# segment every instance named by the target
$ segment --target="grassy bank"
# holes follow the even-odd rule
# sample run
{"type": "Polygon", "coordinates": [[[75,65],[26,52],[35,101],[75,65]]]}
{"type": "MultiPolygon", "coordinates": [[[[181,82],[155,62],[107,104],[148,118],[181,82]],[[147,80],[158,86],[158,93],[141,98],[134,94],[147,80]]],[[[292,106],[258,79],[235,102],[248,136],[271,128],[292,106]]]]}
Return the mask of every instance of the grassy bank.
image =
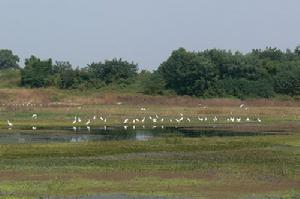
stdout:
{"type": "Polygon", "coordinates": [[[5,145],[0,145],[0,191],[5,199],[8,195],[12,198],[35,198],[39,196],[66,196],[93,195],[99,193],[111,194],[116,193],[126,193],[130,195],[151,195],[172,197],[176,196],[196,198],[264,198],[265,196],[280,195],[288,198],[299,197],[300,191],[300,167],[300,138],[298,132],[291,135],[224,138],[203,138],[199,139],[177,138],[161,138],[145,142],[121,141],[114,141],[98,143],[61,144],[5,145]]]}
{"type": "Polygon", "coordinates": [[[90,127],[117,126],[121,126],[127,117],[129,120],[127,125],[133,125],[133,120],[136,119],[142,120],[145,116],[145,123],[139,122],[134,123],[137,127],[146,126],[151,127],[155,125],[159,126],[164,125],[164,126],[211,127],[215,126],[218,127],[233,128],[238,126],[240,128],[268,128],[273,126],[275,130],[285,129],[287,127],[298,128],[300,119],[300,108],[291,106],[277,106],[263,107],[259,106],[255,107],[249,106],[247,110],[238,106],[195,106],[197,107],[188,106],[147,105],[147,111],[141,111],[142,105],[130,105],[123,104],[119,105],[89,105],[71,106],[65,105],[45,107],[43,106],[4,106],[0,107],[0,127],[6,129],[8,119],[14,124],[14,129],[23,128],[31,128],[31,126],[35,126],[43,128],[52,127],[65,127],[80,126],[85,127],[85,124],[90,118],[91,122],[90,127]],[[239,117],[243,120],[238,123],[227,122],[228,117],[239,117]],[[73,124],[74,116],[80,117],[83,122],[73,124]],[[160,116],[156,123],[149,119],[150,116],[155,117],[156,115],[160,116]],[[174,120],[181,118],[180,113],[184,114],[184,120],[178,123],[174,120]],[[198,116],[203,118],[207,117],[208,121],[204,122],[198,121],[198,116]],[[35,112],[38,115],[38,119],[33,119],[32,116],[35,112]],[[214,122],[212,118],[217,117],[218,121],[214,122]],[[99,117],[107,119],[106,123],[99,117]],[[256,121],[259,117],[262,122],[256,121]],[[250,121],[245,121],[248,116],[250,121]],[[187,118],[191,119],[188,122],[187,118]],[[96,116],[95,120],[92,119],[96,116]]]}
{"type": "Polygon", "coordinates": [[[291,198],[300,197],[300,121],[300,109],[299,102],[295,101],[270,100],[260,99],[243,101],[235,99],[198,99],[190,97],[164,96],[146,96],[136,93],[123,94],[109,93],[97,91],[65,91],[54,89],[35,89],[31,90],[15,88],[16,89],[0,89],[0,132],[18,133],[20,129],[29,129],[33,126],[37,126],[38,130],[42,128],[56,128],[77,126],[86,127],[85,123],[91,118],[91,128],[123,125],[123,121],[128,117],[130,129],[134,125],[132,120],[159,116],[159,121],[155,124],[148,119],[143,123],[139,122],[135,123],[136,127],[141,129],[143,125],[150,128],[154,125],[168,127],[187,127],[197,129],[201,128],[228,129],[236,131],[259,131],[286,132],[270,136],[193,138],[172,137],[164,137],[142,142],[130,141],[116,141],[77,143],[29,144],[6,144],[0,145],[0,198],[45,198],[49,196],[72,197],[84,195],[111,194],[125,193],[133,197],[140,195],[151,196],[166,196],[172,198],[176,196],[183,198],[270,198],[274,197],[291,198]],[[241,117],[242,121],[238,123],[227,122],[227,117],[241,117]],[[83,122],[72,124],[74,116],[80,117],[83,122]],[[177,125],[174,120],[181,117],[180,113],[184,115],[184,120],[177,125]],[[7,120],[11,121],[15,126],[8,132],[7,120]],[[209,118],[206,122],[199,121],[197,116],[209,118]],[[107,118],[107,122],[100,120],[100,116],[107,118]],[[34,113],[38,115],[37,119],[31,118],[34,113]],[[213,122],[214,117],[218,117],[218,121],[213,122]],[[249,122],[245,121],[247,117],[251,118],[249,122]],[[258,117],[263,122],[258,122],[258,117]],[[145,112],[140,108],[146,108],[145,112]],[[94,115],[98,116],[93,120],[94,115]]]}

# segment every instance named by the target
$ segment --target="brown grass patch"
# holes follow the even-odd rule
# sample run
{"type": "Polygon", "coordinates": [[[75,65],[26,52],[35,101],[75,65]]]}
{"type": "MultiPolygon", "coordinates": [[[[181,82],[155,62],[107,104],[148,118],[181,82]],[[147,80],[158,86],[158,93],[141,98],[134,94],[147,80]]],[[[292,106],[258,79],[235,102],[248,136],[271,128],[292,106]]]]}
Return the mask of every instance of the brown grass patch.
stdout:
{"type": "Polygon", "coordinates": [[[263,107],[267,106],[271,107],[276,106],[288,106],[293,107],[300,106],[300,101],[288,100],[262,99],[251,99],[243,101],[238,99],[221,99],[217,98],[213,99],[203,99],[186,96],[149,96],[138,94],[126,94],[106,93],[90,92],[92,93],[85,92],[73,91],[69,92],[64,90],[52,89],[0,89],[0,104],[17,104],[28,103],[39,104],[60,103],[64,105],[73,104],[89,105],[96,104],[111,105],[120,102],[129,105],[156,105],[179,106],[193,106],[191,107],[200,106],[224,106],[231,107],[238,106],[245,103],[248,106],[263,107]]]}

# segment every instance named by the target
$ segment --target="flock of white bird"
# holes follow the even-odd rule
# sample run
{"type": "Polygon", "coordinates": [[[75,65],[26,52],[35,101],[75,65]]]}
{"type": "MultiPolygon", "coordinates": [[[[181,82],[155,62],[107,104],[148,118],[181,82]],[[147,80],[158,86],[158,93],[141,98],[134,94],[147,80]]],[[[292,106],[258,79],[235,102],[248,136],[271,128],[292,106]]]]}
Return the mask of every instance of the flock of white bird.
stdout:
{"type": "MultiPolygon", "coordinates": [[[[165,117],[159,116],[156,113],[155,116],[145,116],[141,118],[133,118],[135,119],[126,118],[121,122],[124,129],[127,130],[131,125],[133,130],[139,125],[145,128],[145,123],[148,122],[151,124],[153,129],[160,127],[163,129],[165,124],[170,124],[174,123],[176,128],[180,123],[190,123],[195,121],[198,122],[205,123],[205,122],[209,123],[211,122],[216,123],[219,121],[223,121],[216,116],[212,117],[203,116],[193,117],[187,117],[182,113],[178,113],[179,116],[174,118],[165,117]]],[[[79,126],[85,125],[88,131],[92,130],[91,129],[91,125],[97,123],[98,118],[104,126],[104,130],[107,130],[107,117],[99,116],[95,115],[89,119],[84,123],[81,118],[77,116],[75,116],[72,122],[74,132],[78,130],[79,126]]],[[[248,117],[245,118],[233,116],[232,112],[230,117],[226,118],[226,123],[255,122],[262,123],[261,118],[251,119],[248,117]]],[[[7,124],[10,130],[13,126],[13,123],[7,120],[7,124]]],[[[38,120],[38,115],[33,113],[32,118],[34,120],[38,120]]],[[[32,126],[32,130],[37,130],[36,125],[32,126]]],[[[239,108],[244,108],[245,104],[241,104],[239,108]]],[[[146,111],[146,108],[141,108],[140,111],[146,111]]],[[[247,106],[244,110],[248,110],[247,106]]]]}

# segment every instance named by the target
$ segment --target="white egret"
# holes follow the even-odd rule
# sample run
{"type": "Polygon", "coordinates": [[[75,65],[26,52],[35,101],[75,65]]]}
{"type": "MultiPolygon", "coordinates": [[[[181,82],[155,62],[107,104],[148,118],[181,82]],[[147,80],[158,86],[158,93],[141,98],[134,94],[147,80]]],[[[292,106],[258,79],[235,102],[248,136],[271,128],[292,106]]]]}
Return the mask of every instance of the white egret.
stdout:
{"type": "Polygon", "coordinates": [[[129,122],[127,121],[130,120],[126,118],[123,123],[125,124],[129,122]]]}
{"type": "Polygon", "coordinates": [[[259,117],[257,120],[260,124],[262,121],[259,117]]]}
{"type": "Polygon", "coordinates": [[[86,123],[86,125],[89,125],[91,122],[90,118],[86,123]]]}
{"type": "Polygon", "coordinates": [[[32,117],[33,119],[37,119],[37,114],[33,114],[32,117]]]}
{"type": "Polygon", "coordinates": [[[140,121],[143,123],[144,123],[146,118],[145,117],[140,121]]]}
{"type": "Polygon", "coordinates": [[[77,117],[75,115],[74,120],[72,123],[75,124],[77,121],[77,117]]]}
{"type": "Polygon", "coordinates": [[[8,120],[7,119],[7,123],[9,127],[13,127],[13,124],[8,120]]]}
{"type": "Polygon", "coordinates": [[[36,131],[34,130],[37,130],[37,127],[35,126],[33,126],[32,129],[32,130],[36,131]]]}
{"type": "Polygon", "coordinates": [[[217,122],[218,120],[219,119],[215,116],[213,119],[213,122],[217,122]]]}
{"type": "Polygon", "coordinates": [[[235,122],[235,117],[232,117],[230,118],[231,122],[235,122]]]}

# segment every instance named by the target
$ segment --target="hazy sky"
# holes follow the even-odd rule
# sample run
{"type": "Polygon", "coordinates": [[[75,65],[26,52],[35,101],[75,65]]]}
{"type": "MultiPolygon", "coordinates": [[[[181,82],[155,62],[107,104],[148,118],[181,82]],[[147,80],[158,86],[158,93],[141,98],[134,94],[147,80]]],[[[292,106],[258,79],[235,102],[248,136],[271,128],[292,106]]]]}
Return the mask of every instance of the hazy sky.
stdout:
{"type": "Polygon", "coordinates": [[[184,47],[189,50],[201,50],[209,48],[217,48],[237,50],[247,52],[254,48],[263,48],[267,46],[275,46],[283,49],[290,48],[294,49],[300,42],[300,0],[294,0],[0,0],[0,48],[11,49],[23,59],[33,54],[39,57],[70,61],[75,66],[85,66],[89,63],[117,57],[121,57],[129,61],[133,61],[139,64],[140,68],[153,69],[158,67],[161,62],[167,58],[174,49],[184,47]]]}

